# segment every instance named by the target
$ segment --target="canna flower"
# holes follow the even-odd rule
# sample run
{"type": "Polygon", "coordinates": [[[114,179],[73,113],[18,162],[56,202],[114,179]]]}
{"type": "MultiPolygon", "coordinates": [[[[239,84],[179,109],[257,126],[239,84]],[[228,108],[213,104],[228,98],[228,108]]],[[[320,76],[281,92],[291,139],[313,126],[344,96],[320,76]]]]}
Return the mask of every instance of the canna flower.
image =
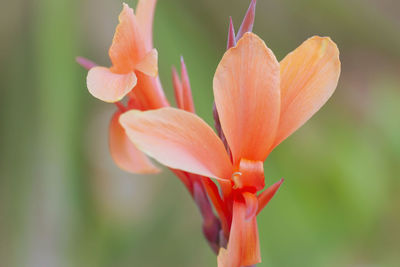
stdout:
{"type": "Polygon", "coordinates": [[[152,47],[152,20],[155,1],[142,1],[138,3],[136,16],[133,11],[127,4],[123,3],[123,9],[119,17],[119,25],[117,26],[113,41],[109,50],[109,56],[113,66],[109,68],[97,66],[90,69],[87,78],[87,85],[90,93],[95,97],[106,102],[115,102],[119,101],[133,89],[137,83],[137,71],[156,78],[158,72],[157,61],[157,50],[152,47]]]}
{"type": "Polygon", "coordinates": [[[156,108],[168,105],[159,81],[157,74],[157,50],[153,48],[152,35],[153,18],[156,0],[140,0],[136,6],[136,15],[127,4],[123,3],[123,9],[119,16],[119,20],[109,53],[112,64],[111,68],[102,67],[84,58],[77,58],[78,63],[88,69],[87,86],[90,93],[98,99],[108,102],[114,102],[118,109],[111,118],[109,129],[109,145],[112,158],[121,169],[133,173],[156,173],[160,171],[127,137],[124,130],[119,123],[119,115],[132,108],[144,110],[151,108],[156,108]],[[126,96],[128,97],[127,106],[118,101],[126,96]]]}
{"type": "Polygon", "coordinates": [[[227,150],[222,141],[204,121],[196,115],[186,111],[168,107],[147,111],[131,110],[121,115],[119,120],[130,140],[142,151],[162,164],[174,169],[216,179],[220,186],[221,193],[216,185],[209,179],[203,182],[220,218],[223,232],[227,242],[226,250],[222,245],[218,261],[220,266],[238,267],[258,264],[261,260],[256,216],[268,202],[279,187],[282,181],[278,182],[264,191],[265,183],[263,163],[274,148],[300,127],[323,106],[335,90],[340,72],[339,50],[329,37],[313,37],[307,40],[279,63],[273,53],[257,35],[248,32],[243,34],[237,44],[227,50],[217,68],[214,76],[213,85],[215,104],[220,124],[230,150],[227,150]]]}
{"type": "MultiPolygon", "coordinates": [[[[121,169],[133,173],[156,173],[160,171],[143,152],[139,150],[129,139],[119,121],[120,115],[131,109],[146,110],[169,106],[157,74],[157,51],[153,48],[152,37],[152,25],[156,0],[139,0],[135,13],[127,4],[123,4],[123,9],[119,17],[119,21],[109,53],[112,64],[111,68],[100,67],[90,60],[83,58],[77,58],[78,63],[89,70],[87,78],[87,85],[90,93],[97,98],[107,102],[114,102],[118,109],[112,117],[109,129],[109,145],[112,158],[121,169]],[[123,98],[127,99],[126,105],[119,101],[123,98]]],[[[182,181],[197,205],[203,218],[203,232],[211,248],[217,253],[219,249],[218,240],[220,229],[220,222],[214,213],[203,184],[204,177],[174,169],[170,170],[182,181]]],[[[173,68],[173,78],[177,107],[195,113],[188,73],[182,57],[181,59],[181,79],[173,68]]]]}

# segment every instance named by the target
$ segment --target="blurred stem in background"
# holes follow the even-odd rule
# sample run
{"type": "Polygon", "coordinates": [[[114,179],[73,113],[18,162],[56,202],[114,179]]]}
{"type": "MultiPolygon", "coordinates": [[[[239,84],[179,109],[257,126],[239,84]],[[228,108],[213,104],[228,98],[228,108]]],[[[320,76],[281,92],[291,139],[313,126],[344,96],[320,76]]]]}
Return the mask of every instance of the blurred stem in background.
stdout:
{"type": "Polygon", "coordinates": [[[74,220],[79,219],[76,208],[77,201],[70,196],[77,196],[74,185],[77,179],[83,179],[82,170],[81,142],[80,131],[85,112],[82,103],[80,80],[73,60],[78,50],[78,27],[76,18],[79,1],[69,0],[39,0],[32,6],[34,13],[33,21],[35,26],[33,30],[34,50],[34,70],[36,78],[38,111],[38,138],[35,151],[41,153],[35,157],[38,174],[33,184],[31,194],[35,196],[29,204],[29,216],[26,227],[29,238],[27,244],[29,251],[26,260],[26,266],[66,266],[70,259],[69,250],[74,239],[74,220]]]}
{"type": "Polygon", "coordinates": [[[72,18],[76,15],[78,1],[64,0],[39,0],[34,2],[19,2],[15,5],[22,11],[20,29],[15,29],[16,34],[20,30],[21,34],[15,35],[14,45],[18,47],[17,52],[7,55],[12,65],[4,71],[14,78],[7,87],[13,90],[4,90],[5,96],[2,100],[2,115],[6,115],[3,121],[10,122],[2,131],[2,170],[4,196],[8,204],[1,218],[6,218],[4,230],[9,227],[14,231],[4,233],[13,241],[6,247],[14,252],[4,255],[8,266],[64,266],[68,261],[68,250],[74,234],[73,221],[79,217],[75,209],[77,200],[70,197],[76,195],[74,184],[77,179],[82,179],[81,129],[84,116],[80,79],[75,65],[74,58],[78,51],[77,26],[72,18]]]}

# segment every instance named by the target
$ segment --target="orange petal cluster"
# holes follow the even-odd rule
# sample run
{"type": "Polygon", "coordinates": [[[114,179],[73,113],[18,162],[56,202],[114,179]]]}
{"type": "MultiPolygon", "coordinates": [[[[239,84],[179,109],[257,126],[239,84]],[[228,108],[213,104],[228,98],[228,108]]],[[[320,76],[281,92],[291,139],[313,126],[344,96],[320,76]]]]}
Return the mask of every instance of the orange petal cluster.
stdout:
{"type": "Polygon", "coordinates": [[[123,3],[123,9],[119,17],[119,24],[116,29],[112,44],[109,50],[109,56],[113,66],[109,68],[97,66],[90,69],[87,78],[87,85],[90,93],[95,97],[106,102],[118,102],[136,86],[137,82],[136,72],[139,71],[147,75],[155,77],[158,73],[157,60],[158,57],[157,50],[151,48],[152,44],[151,37],[151,28],[152,18],[150,21],[146,18],[152,17],[155,1],[140,1],[138,5],[138,19],[132,10],[127,4],[123,3]]]}
{"type": "Polygon", "coordinates": [[[124,4],[109,52],[112,67],[95,66],[91,61],[80,58],[79,62],[90,69],[87,78],[88,91],[99,100],[115,103],[118,109],[110,121],[109,140],[111,155],[120,168],[133,173],[154,173],[160,171],[147,156],[170,168],[188,189],[203,216],[203,231],[211,247],[218,253],[218,266],[235,267],[255,265],[261,261],[257,222],[256,216],[269,202],[282,184],[282,180],[265,189],[264,162],[273,149],[300,127],[323,106],[333,93],[337,85],[340,73],[339,50],[331,38],[315,36],[307,40],[280,62],[260,38],[251,32],[254,20],[256,0],[252,1],[236,37],[231,19],[228,37],[228,48],[217,67],[213,81],[217,135],[195,112],[189,79],[185,63],[181,59],[181,78],[173,68],[172,76],[177,108],[170,107],[160,83],[157,66],[157,52],[152,43],[152,27],[156,0],[139,0],[135,13],[128,5],[124,4]],[[119,102],[125,98],[126,104],[119,102]]]}
{"type": "Polygon", "coordinates": [[[228,234],[227,258],[229,262],[228,266],[246,266],[260,262],[259,244],[256,215],[259,211],[259,206],[264,207],[282,183],[274,185],[272,189],[268,189],[257,197],[257,193],[264,188],[264,174],[262,162],[266,159],[272,149],[307,121],[328,99],[336,88],[340,72],[339,52],[335,44],[327,37],[311,37],[279,63],[272,52],[258,36],[252,33],[245,33],[236,46],[231,48],[226,52],[218,66],[214,78],[214,96],[222,128],[232,153],[231,161],[221,140],[205,122],[196,115],[182,110],[167,108],[143,112],[139,111],[130,111],[121,115],[120,122],[125,129],[130,140],[141,150],[166,166],[217,179],[221,184],[222,202],[230,216],[224,232],[228,234]]]}
{"type": "Polygon", "coordinates": [[[136,15],[131,7],[124,3],[123,8],[119,16],[119,20],[109,52],[109,56],[112,63],[110,68],[99,66],[84,58],[78,58],[77,61],[83,66],[89,69],[87,77],[87,87],[91,94],[102,101],[115,103],[119,109],[112,117],[109,129],[109,144],[112,157],[118,166],[124,170],[134,173],[152,173],[159,172],[158,168],[148,159],[146,155],[136,148],[126,135],[124,130],[119,123],[119,116],[125,111],[133,108],[142,110],[169,106],[158,78],[157,50],[153,48],[152,37],[152,30],[154,11],[157,0],[140,0],[136,6],[136,15]],[[120,102],[124,97],[128,97],[127,106],[120,102]]]}
{"type": "MultiPolygon", "coordinates": [[[[101,100],[114,103],[118,108],[112,117],[109,129],[109,140],[110,152],[115,162],[121,169],[133,173],[155,173],[160,171],[143,152],[138,149],[130,140],[119,122],[120,115],[129,110],[148,110],[169,106],[158,77],[157,62],[158,54],[152,43],[152,34],[153,18],[156,0],[139,0],[136,9],[136,13],[127,5],[123,3],[123,9],[119,17],[119,22],[109,52],[109,56],[112,63],[111,68],[101,67],[87,59],[78,57],[76,61],[88,70],[87,85],[90,93],[101,100]]],[[[214,213],[202,181],[209,178],[175,169],[170,168],[173,173],[181,180],[195,201],[203,217],[203,232],[212,249],[217,253],[219,249],[218,242],[220,227],[220,222],[214,213]]],[[[191,112],[195,112],[188,73],[182,57],[181,62],[181,79],[175,71],[174,82],[178,107],[191,112]]]]}

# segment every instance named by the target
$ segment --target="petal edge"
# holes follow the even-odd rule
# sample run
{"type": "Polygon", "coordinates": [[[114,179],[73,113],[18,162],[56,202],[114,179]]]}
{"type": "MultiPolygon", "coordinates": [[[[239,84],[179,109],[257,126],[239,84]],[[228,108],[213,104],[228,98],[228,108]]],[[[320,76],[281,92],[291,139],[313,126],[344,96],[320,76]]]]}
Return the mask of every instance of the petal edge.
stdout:
{"type": "Polygon", "coordinates": [[[340,66],[339,51],[335,43],[328,37],[322,37],[314,36],[305,41],[296,49],[287,55],[280,63],[281,69],[281,110],[280,121],[274,147],[280,143],[299,128],[319,110],[327,101],[333,93],[337,85],[340,74],[340,66]]]}
{"type": "Polygon", "coordinates": [[[116,112],[113,116],[110,123],[109,130],[109,146],[111,155],[115,163],[122,169],[128,172],[133,173],[156,173],[161,172],[149,159],[144,153],[137,149],[134,145],[129,139],[119,122],[119,119],[121,112],[116,112]]]}
{"type": "Polygon", "coordinates": [[[137,80],[136,76],[133,72],[131,73],[123,74],[119,74],[111,72],[110,69],[103,67],[94,67],[89,70],[87,77],[87,86],[90,93],[95,97],[103,101],[108,102],[116,102],[121,100],[124,96],[130,92],[132,88],[136,86],[137,80]]]}
{"type": "Polygon", "coordinates": [[[222,143],[213,131],[204,121],[194,114],[181,110],[169,107],[142,112],[134,110],[124,113],[120,118],[120,123],[124,127],[129,138],[139,149],[163,164],[171,168],[182,170],[188,172],[219,179],[229,179],[232,172],[232,166],[222,143]]]}
{"type": "Polygon", "coordinates": [[[273,53],[258,36],[252,33],[245,33],[236,46],[229,49],[224,55],[218,66],[214,77],[213,84],[215,102],[222,128],[232,153],[234,164],[237,164],[241,158],[258,161],[264,161],[268,154],[274,140],[279,120],[280,95],[279,80],[279,64],[273,53]]]}

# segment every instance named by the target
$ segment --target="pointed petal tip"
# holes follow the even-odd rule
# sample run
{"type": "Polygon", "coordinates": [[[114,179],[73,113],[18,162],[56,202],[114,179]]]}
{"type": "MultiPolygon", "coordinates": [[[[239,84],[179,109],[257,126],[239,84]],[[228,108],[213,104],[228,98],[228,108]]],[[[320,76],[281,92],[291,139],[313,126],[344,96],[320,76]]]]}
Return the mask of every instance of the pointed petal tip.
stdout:
{"type": "Polygon", "coordinates": [[[228,49],[232,47],[236,46],[236,40],[234,27],[232,18],[230,15],[229,20],[230,20],[229,23],[228,35],[227,48],[228,49]]]}
{"type": "Polygon", "coordinates": [[[181,78],[182,88],[182,92],[184,107],[185,110],[194,113],[195,111],[193,99],[192,95],[190,82],[186,65],[184,61],[183,56],[181,56],[181,78]]]}
{"type": "Polygon", "coordinates": [[[78,57],[75,58],[76,62],[83,67],[88,70],[96,66],[97,66],[97,64],[90,60],[86,58],[78,56],[78,57]]]}
{"type": "Polygon", "coordinates": [[[177,70],[175,66],[172,65],[171,67],[171,71],[173,76],[177,76],[178,74],[177,75],[177,70]]]}
{"type": "Polygon", "coordinates": [[[123,7],[124,8],[130,8],[128,4],[125,2],[122,3],[123,7]]]}
{"type": "Polygon", "coordinates": [[[246,13],[243,20],[238,32],[238,33],[236,36],[236,41],[237,41],[247,32],[251,32],[253,28],[255,17],[256,4],[256,0],[252,0],[246,13]]]}
{"type": "Polygon", "coordinates": [[[146,49],[148,50],[152,48],[153,48],[153,24],[154,14],[156,6],[157,0],[141,0],[137,2],[137,3],[135,11],[135,14],[137,18],[137,21],[141,29],[145,43],[146,49]]]}
{"type": "Polygon", "coordinates": [[[174,67],[176,66],[172,66],[172,81],[174,90],[175,100],[176,104],[179,109],[184,109],[183,98],[183,90],[181,81],[176,68],[174,67]]]}
{"type": "Polygon", "coordinates": [[[267,205],[274,196],[283,183],[284,179],[283,178],[269,187],[264,191],[260,194],[258,196],[258,209],[257,214],[259,214],[263,208],[267,205]]]}
{"type": "MultiPolygon", "coordinates": [[[[181,71],[181,75],[183,76],[187,74],[187,70],[183,55],[180,56],[181,71]]],[[[183,80],[183,77],[182,78],[183,80]]]]}

